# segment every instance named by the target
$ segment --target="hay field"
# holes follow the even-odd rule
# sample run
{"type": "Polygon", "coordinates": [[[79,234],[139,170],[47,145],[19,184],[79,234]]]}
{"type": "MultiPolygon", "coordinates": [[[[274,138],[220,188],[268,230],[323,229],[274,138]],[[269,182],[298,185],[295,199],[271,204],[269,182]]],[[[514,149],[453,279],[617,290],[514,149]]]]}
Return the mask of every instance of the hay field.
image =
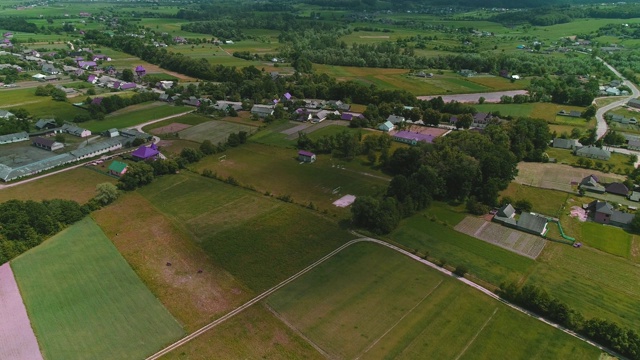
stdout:
{"type": "Polygon", "coordinates": [[[263,291],[292,275],[353,237],[330,219],[323,217],[319,213],[257,193],[184,171],[183,174],[161,177],[152,184],[138,190],[156,208],[192,237],[214,262],[225,269],[237,279],[255,292],[263,291]]]}
{"type": "Polygon", "coordinates": [[[223,121],[218,121],[215,120],[196,125],[181,131],[179,133],[180,138],[202,143],[205,140],[209,140],[214,144],[225,143],[231,133],[239,133],[240,131],[244,131],[250,134],[256,128],[245,125],[223,121]]]}
{"type": "Polygon", "coordinates": [[[144,285],[93,220],[87,217],[12,261],[13,270],[44,357],[52,359],[109,359],[142,358],[183,336],[184,332],[178,323],[144,285]]]}
{"type": "Polygon", "coordinates": [[[539,237],[516,230],[508,228],[499,224],[488,222],[483,218],[468,216],[455,226],[455,230],[474,237],[478,239],[506,249],[520,255],[535,259],[538,257],[544,248],[546,241],[539,237]]]}
{"type": "Polygon", "coordinates": [[[474,359],[587,358],[596,359],[600,352],[595,348],[536,320],[528,317],[440,273],[391,250],[376,244],[360,243],[347,248],[328,261],[269,297],[266,302],[284,318],[325,352],[329,358],[394,359],[413,359],[427,357],[437,359],[474,359]]]}

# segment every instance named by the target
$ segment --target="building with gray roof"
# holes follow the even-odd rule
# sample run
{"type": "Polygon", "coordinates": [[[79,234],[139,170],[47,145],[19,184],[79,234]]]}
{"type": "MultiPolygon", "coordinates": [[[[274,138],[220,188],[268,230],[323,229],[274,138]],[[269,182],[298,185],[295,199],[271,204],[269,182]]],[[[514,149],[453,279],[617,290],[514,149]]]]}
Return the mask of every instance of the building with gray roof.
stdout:
{"type": "Polygon", "coordinates": [[[0,136],[0,144],[5,144],[29,140],[29,138],[28,133],[24,132],[20,132],[18,133],[8,134],[0,136]]]}

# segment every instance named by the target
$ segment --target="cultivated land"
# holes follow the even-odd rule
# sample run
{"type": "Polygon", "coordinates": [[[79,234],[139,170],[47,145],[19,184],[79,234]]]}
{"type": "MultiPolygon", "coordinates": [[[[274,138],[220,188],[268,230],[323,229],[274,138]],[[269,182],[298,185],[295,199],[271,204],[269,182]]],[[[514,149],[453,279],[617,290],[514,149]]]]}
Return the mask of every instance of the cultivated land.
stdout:
{"type": "Polygon", "coordinates": [[[521,255],[534,259],[538,257],[544,248],[546,242],[541,237],[508,228],[499,224],[489,222],[482,218],[468,216],[455,226],[455,230],[514,252],[521,255]]]}
{"type": "Polygon", "coordinates": [[[247,190],[193,174],[182,174],[163,177],[138,191],[176,225],[188,233],[214,261],[255,292],[262,291],[280,282],[353,237],[346,231],[342,230],[332,221],[313,211],[247,190]]]}
{"type": "Polygon", "coordinates": [[[9,263],[0,266],[0,317],[3,321],[0,321],[0,358],[4,359],[27,360],[37,360],[42,358],[35,335],[33,332],[21,295],[9,263]]]}
{"type": "Polygon", "coordinates": [[[34,329],[45,358],[56,359],[80,359],[93,358],[108,359],[141,358],[182,336],[184,332],[176,321],[142,283],[116,249],[92,219],[86,218],[14,260],[12,266],[34,329]]]}
{"type": "MultiPolygon", "coordinates": [[[[453,266],[464,265],[469,269],[469,273],[496,286],[505,281],[515,281],[519,283],[531,283],[541,286],[571,307],[581,312],[586,318],[595,317],[606,318],[631,327],[640,320],[640,310],[634,305],[640,297],[639,287],[630,287],[629,284],[636,284],[640,278],[640,269],[632,261],[585,246],[580,249],[576,249],[568,245],[549,241],[536,261],[531,260],[458,232],[452,228],[466,216],[462,211],[436,202],[428,211],[403,220],[400,227],[390,234],[389,238],[411,249],[415,249],[423,255],[428,250],[430,257],[445,261],[453,266]]],[[[561,221],[568,235],[578,234],[570,227],[572,220],[562,217],[561,221]]],[[[531,200],[548,196],[548,190],[538,189],[538,193],[531,200]]]]}
{"type": "Polygon", "coordinates": [[[104,182],[115,183],[116,179],[106,175],[100,171],[96,171],[90,168],[84,167],[74,169],[65,171],[40,179],[16,186],[6,187],[0,186],[0,201],[4,202],[11,199],[28,200],[34,200],[36,201],[55,198],[73,200],[83,204],[96,195],[96,185],[104,182]],[[69,189],[70,184],[73,184],[73,191],[69,189]]]}
{"type": "Polygon", "coordinates": [[[240,124],[223,121],[216,121],[214,120],[190,127],[190,128],[180,131],[179,134],[180,138],[201,143],[206,140],[210,141],[214,144],[225,143],[231,133],[238,133],[242,131],[249,133],[254,132],[256,128],[240,124]]]}
{"type": "Polygon", "coordinates": [[[353,245],[307,274],[270,296],[267,301],[279,314],[332,358],[384,358],[415,359],[427,354],[434,358],[484,359],[507,358],[597,358],[600,352],[593,347],[513,310],[452,279],[379,245],[362,243],[353,245]],[[504,346],[505,337],[509,338],[509,345],[504,346]],[[462,315],[466,321],[459,321],[462,315]]]}
{"type": "Polygon", "coordinates": [[[94,133],[98,133],[113,128],[125,128],[140,124],[148,121],[186,112],[194,109],[186,106],[175,106],[160,102],[155,102],[131,106],[110,114],[103,120],[92,120],[78,125],[88,129],[94,133]]]}

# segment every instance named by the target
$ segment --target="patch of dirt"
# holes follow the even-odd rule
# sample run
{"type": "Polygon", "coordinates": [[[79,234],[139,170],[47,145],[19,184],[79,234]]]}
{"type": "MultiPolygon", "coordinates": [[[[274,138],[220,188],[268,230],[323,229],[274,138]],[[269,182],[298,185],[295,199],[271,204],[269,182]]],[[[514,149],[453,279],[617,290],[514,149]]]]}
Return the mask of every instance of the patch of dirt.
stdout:
{"type": "Polygon", "coordinates": [[[158,211],[145,199],[137,193],[127,193],[114,203],[94,213],[94,218],[139,276],[167,308],[185,327],[189,331],[193,331],[248,300],[252,294],[225,270],[215,265],[205,252],[184,232],[158,211]]]}

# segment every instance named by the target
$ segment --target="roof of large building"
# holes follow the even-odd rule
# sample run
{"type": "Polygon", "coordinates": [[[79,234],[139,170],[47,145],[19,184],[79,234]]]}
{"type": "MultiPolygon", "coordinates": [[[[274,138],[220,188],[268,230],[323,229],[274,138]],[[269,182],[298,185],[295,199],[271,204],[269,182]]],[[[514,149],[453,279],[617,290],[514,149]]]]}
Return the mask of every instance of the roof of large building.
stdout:
{"type": "Polygon", "coordinates": [[[546,217],[539,215],[532,214],[527,212],[523,212],[517,222],[518,227],[537,233],[542,233],[545,229],[545,227],[548,221],[546,217]]]}
{"type": "Polygon", "coordinates": [[[611,183],[606,186],[606,192],[620,195],[625,196],[628,194],[629,190],[625,184],[618,182],[613,182],[615,183],[611,183]]]}
{"type": "Polygon", "coordinates": [[[576,154],[580,155],[589,156],[596,156],[601,157],[610,158],[611,154],[609,151],[595,146],[586,146],[581,148],[576,151],[576,154]]]}
{"type": "Polygon", "coordinates": [[[414,133],[408,131],[402,130],[392,135],[396,138],[399,138],[408,140],[412,140],[430,143],[434,142],[433,141],[436,137],[430,134],[426,134],[414,133]]]}
{"type": "Polygon", "coordinates": [[[149,147],[142,145],[137,149],[131,153],[131,155],[140,159],[148,159],[153,157],[159,154],[159,152],[156,147],[155,144],[151,144],[151,146],[149,147]]]}
{"type": "Polygon", "coordinates": [[[93,142],[86,146],[77,149],[70,152],[69,153],[78,158],[84,157],[84,156],[107,149],[118,144],[123,144],[123,138],[119,137],[114,137],[97,142],[93,142]]]}
{"type": "Polygon", "coordinates": [[[0,142],[16,141],[18,139],[22,139],[27,140],[29,137],[27,132],[18,132],[20,133],[15,133],[3,135],[0,135],[0,142]]]}
{"type": "Polygon", "coordinates": [[[73,135],[77,136],[81,136],[82,132],[87,131],[87,129],[81,128],[71,124],[63,124],[61,128],[61,130],[73,135]]]}

